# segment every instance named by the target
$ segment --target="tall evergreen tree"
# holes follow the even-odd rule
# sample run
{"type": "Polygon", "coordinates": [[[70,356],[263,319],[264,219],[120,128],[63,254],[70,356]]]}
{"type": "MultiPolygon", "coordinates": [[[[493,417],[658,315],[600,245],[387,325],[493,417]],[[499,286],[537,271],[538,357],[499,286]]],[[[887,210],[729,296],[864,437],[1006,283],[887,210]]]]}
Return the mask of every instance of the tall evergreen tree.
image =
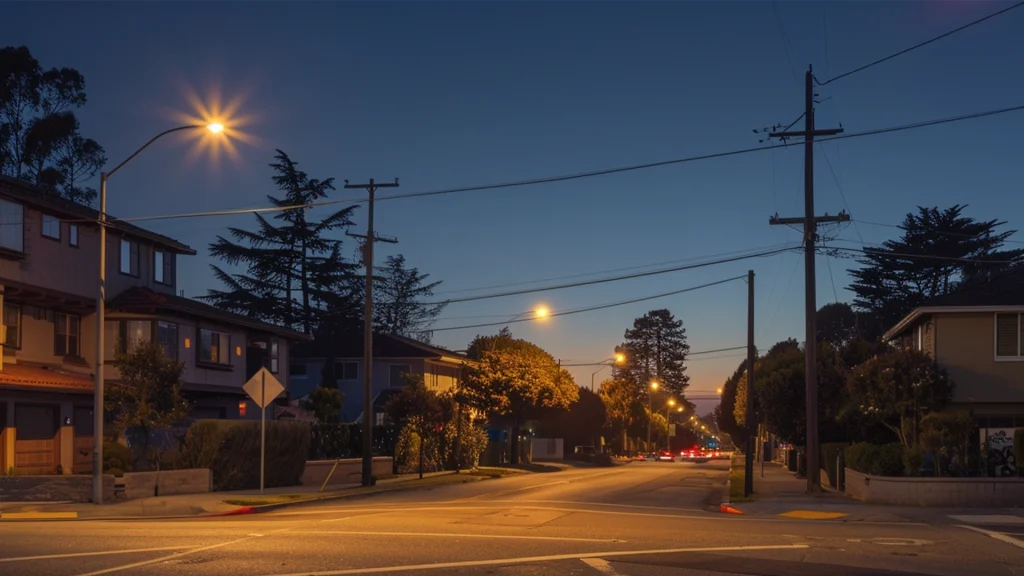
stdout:
{"type": "Polygon", "coordinates": [[[421,274],[417,268],[407,268],[404,256],[388,256],[384,266],[378,267],[375,273],[374,299],[374,328],[379,332],[413,337],[429,343],[431,333],[423,330],[429,327],[445,308],[446,304],[426,304],[422,300],[433,295],[433,291],[442,281],[426,283],[429,274],[421,274]]]}
{"type": "Polygon", "coordinates": [[[324,321],[337,322],[341,318],[352,318],[358,309],[358,296],[350,290],[358,265],[344,260],[341,251],[342,241],[326,236],[329,232],[350,227],[355,206],[346,207],[318,221],[308,218],[308,204],[327,197],[328,192],[334,190],[332,178],[321,180],[311,178],[285,153],[278,149],[275,163],[269,165],[275,170],[274,181],[284,197],[267,196],[270,202],[277,207],[301,207],[285,210],[274,216],[276,224],[256,214],[258,229],[254,231],[238,228],[228,229],[234,241],[219,236],[210,246],[211,254],[223,260],[228,266],[244,266],[244,272],[232,273],[216,265],[211,265],[215,275],[225,286],[224,290],[209,290],[204,299],[223,309],[308,333],[320,328],[324,321]]]}
{"type": "Polygon", "coordinates": [[[632,329],[625,330],[625,343],[616,348],[616,352],[625,354],[624,364],[614,366],[615,377],[624,379],[632,384],[638,396],[645,397],[649,389],[649,384],[653,379],[658,382],[661,389],[682,399],[689,382],[685,362],[689,349],[686,339],[686,331],[681,320],[677,320],[666,308],[651,311],[635,320],[632,329]]]}
{"type": "Polygon", "coordinates": [[[865,256],[857,261],[863,267],[849,271],[855,279],[850,288],[855,294],[854,305],[862,310],[874,313],[882,326],[891,327],[915,308],[932,298],[948,294],[959,286],[990,274],[998,274],[1012,264],[1024,261],[1024,249],[1002,250],[1005,240],[1016,231],[996,231],[1007,222],[996,220],[979,221],[962,215],[966,205],[955,205],[946,209],[918,207],[918,213],[908,213],[900,227],[904,231],[900,239],[886,241],[881,248],[865,248],[865,256]]]}

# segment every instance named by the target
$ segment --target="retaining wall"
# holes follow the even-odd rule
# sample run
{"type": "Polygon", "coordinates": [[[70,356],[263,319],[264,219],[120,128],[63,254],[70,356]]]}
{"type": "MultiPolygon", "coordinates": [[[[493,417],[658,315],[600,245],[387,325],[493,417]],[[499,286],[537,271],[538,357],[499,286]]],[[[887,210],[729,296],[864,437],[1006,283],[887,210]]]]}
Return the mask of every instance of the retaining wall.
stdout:
{"type": "MultiPolygon", "coordinates": [[[[83,503],[92,501],[93,479],[92,475],[48,475],[44,476],[8,476],[0,477],[0,502],[70,502],[83,503]]],[[[114,484],[116,479],[111,475],[103,475],[103,494],[104,502],[113,502],[115,498],[114,484]]]]}
{"type": "MultiPolygon", "coordinates": [[[[305,468],[300,480],[301,485],[321,487],[337,461],[337,466],[327,486],[350,484],[357,484],[361,482],[362,464],[362,458],[348,458],[350,459],[307,461],[305,468]]],[[[393,457],[374,457],[372,461],[372,475],[377,478],[393,475],[393,457]]]]}
{"type": "Polygon", "coordinates": [[[186,494],[208,493],[212,491],[212,471],[208,469],[188,469],[180,470],[125,473],[123,479],[125,497],[129,499],[186,494]]]}
{"type": "Polygon", "coordinates": [[[872,476],[846,468],[845,485],[847,496],[868,503],[932,507],[1024,507],[1024,478],[913,478],[872,476]]]}

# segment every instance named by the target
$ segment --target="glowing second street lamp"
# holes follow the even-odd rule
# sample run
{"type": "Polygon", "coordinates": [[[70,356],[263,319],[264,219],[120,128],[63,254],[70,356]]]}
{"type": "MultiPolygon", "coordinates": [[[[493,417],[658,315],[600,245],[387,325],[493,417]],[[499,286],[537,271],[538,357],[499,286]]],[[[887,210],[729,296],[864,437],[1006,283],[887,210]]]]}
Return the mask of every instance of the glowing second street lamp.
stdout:
{"type": "Polygon", "coordinates": [[[98,222],[100,230],[99,255],[99,279],[96,306],[96,357],[94,395],[94,432],[93,477],[93,503],[102,505],[103,495],[103,449],[104,427],[104,354],[106,255],[106,186],[109,178],[153,143],[166,135],[180,131],[204,129],[216,134],[223,132],[224,126],[218,123],[184,125],[161,132],[152,138],[108,172],[102,172],[100,180],[98,222]]]}

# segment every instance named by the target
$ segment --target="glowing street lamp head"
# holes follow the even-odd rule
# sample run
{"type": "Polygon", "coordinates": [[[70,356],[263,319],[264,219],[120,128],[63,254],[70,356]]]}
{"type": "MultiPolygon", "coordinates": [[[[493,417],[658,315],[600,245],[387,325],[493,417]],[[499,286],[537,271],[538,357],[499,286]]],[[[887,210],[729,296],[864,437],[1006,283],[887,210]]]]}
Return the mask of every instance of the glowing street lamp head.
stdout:
{"type": "Polygon", "coordinates": [[[671,406],[675,406],[676,402],[674,399],[669,399],[668,401],[668,405],[671,406]]]}
{"type": "Polygon", "coordinates": [[[717,394],[720,395],[723,393],[723,389],[721,388],[717,388],[716,391],[717,394]]]}
{"type": "Polygon", "coordinates": [[[650,388],[653,390],[657,390],[659,386],[659,383],[656,381],[652,381],[650,384],[650,388]]]}
{"type": "Polygon", "coordinates": [[[620,353],[616,353],[614,358],[616,363],[620,364],[624,363],[626,358],[624,354],[620,353]]]}
{"type": "Polygon", "coordinates": [[[207,129],[211,132],[215,134],[220,133],[225,129],[222,123],[214,122],[207,125],[207,129]]]}
{"type": "Polygon", "coordinates": [[[534,312],[535,318],[540,319],[547,318],[550,314],[549,310],[545,307],[542,306],[535,309],[534,312]]]}
{"type": "Polygon", "coordinates": [[[684,408],[681,406],[679,407],[678,407],[677,411],[680,413],[684,412],[684,408]]]}

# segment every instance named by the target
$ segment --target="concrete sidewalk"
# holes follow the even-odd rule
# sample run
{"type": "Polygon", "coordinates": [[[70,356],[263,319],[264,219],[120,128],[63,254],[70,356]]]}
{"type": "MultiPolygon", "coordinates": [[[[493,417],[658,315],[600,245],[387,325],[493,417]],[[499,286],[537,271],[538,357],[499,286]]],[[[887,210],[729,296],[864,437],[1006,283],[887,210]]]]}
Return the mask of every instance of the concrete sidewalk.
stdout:
{"type": "Polygon", "coordinates": [[[361,497],[379,493],[424,488],[446,484],[486,480],[489,476],[471,473],[455,474],[452,470],[425,474],[421,481],[415,473],[379,480],[373,487],[363,487],[359,484],[335,485],[321,493],[316,486],[303,486],[267,488],[261,496],[258,490],[249,490],[146,498],[100,505],[85,503],[13,502],[0,504],[0,521],[23,520],[99,520],[164,519],[247,514],[268,511],[290,505],[321,500],[361,497]]]}

